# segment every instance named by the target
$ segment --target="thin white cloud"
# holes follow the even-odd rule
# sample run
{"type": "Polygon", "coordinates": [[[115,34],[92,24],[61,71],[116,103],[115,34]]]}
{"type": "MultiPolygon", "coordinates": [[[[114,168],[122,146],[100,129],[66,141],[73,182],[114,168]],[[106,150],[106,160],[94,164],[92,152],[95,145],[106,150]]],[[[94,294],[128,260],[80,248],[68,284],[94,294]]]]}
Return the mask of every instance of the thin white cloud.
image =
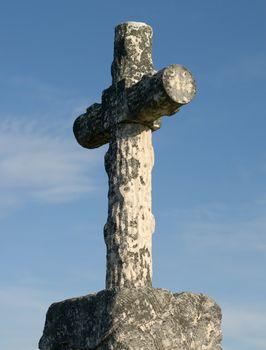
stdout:
{"type": "Polygon", "coordinates": [[[39,290],[27,287],[10,286],[8,287],[1,288],[0,293],[0,305],[1,309],[8,308],[16,309],[37,310],[44,307],[44,301],[43,301],[45,293],[43,293],[39,290]]]}
{"type": "Polygon", "coordinates": [[[223,308],[223,332],[226,343],[232,342],[240,345],[243,344],[247,348],[259,350],[262,350],[266,349],[266,319],[265,315],[266,313],[266,309],[265,305],[255,305],[248,305],[228,306],[223,308]]]}
{"type": "Polygon", "coordinates": [[[247,251],[260,252],[266,252],[266,207],[264,201],[258,201],[248,204],[231,206],[216,203],[185,210],[186,209],[180,209],[173,211],[170,215],[175,218],[175,228],[178,233],[178,240],[182,239],[185,244],[187,242],[191,249],[201,250],[217,247],[221,250],[243,252],[247,251]]]}
{"type": "Polygon", "coordinates": [[[5,81],[4,85],[7,96],[12,91],[20,103],[18,109],[18,104],[9,105],[8,114],[1,112],[0,117],[0,218],[4,216],[13,208],[17,208],[30,201],[53,202],[63,202],[70,201],[97,188],[95,172],[98,165],[103,163],[103,151],[96,150],[90,151],[83,149],[76,143],[72,131],[73,120],[85,110],[90,103],[85,97],[77,96],[77,92],[57,86],[53,86],[45,81],[40,81],[37,77],[13,76],[5,81]]]}
{"type": "Polygon", "coordinates": [[[266,77],[266,58],[264,52],[251,52],[250,54],[245,56],[233,57],[228,65],[224,63],[222,67],[220,65],[217,70],[207,78],[210,85],[217,87],[222,87],[226,81],[227,86],[230,81],[230,85],[241,84],[248,82],[261,82],[265,81],[266,77]]]}
{"type": "Polygon", "coordinates": [[[0,293],[0,308],[1,312],[0,329],[0,348],[3,349],[7,348],[11,350],[14,350],[18,348],[22,350],[36,350],[43,329],[45,314],[52,299],[51,294],[40,289],[30,287],[12,286],[1,288],[0,293]]]}
{"type": "Polygon", "coordinates": [[[95,166],[99,164],[99,152],[90,152],[82,149],[75,142],[74,137],[71,133],[71,128],[68,133],[58,122],[50,124],[49,128],[43,122],[39,124],[31,120],[27,121],[23,119],[14,118],[7,118],[0,122],[0,184],[1,198],[0,205],[2,214],[10,208],[15,207],[29,201],[36,200],[50,202],[60,202],[74,199],[85,193],[89,192],[95,189],[95,183],[93,180],[93,173],[95,170],[95,166]]]}

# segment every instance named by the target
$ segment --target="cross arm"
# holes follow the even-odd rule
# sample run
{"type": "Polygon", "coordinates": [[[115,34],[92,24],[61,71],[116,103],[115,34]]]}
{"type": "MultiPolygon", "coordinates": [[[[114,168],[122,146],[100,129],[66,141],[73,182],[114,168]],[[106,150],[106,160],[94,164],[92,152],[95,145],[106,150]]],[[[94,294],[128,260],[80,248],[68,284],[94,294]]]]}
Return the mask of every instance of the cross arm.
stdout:
{"type": "Polygon", "coordinates": [[[128,110],[127,119],[129,121],[145,124],[153,122],[163,116],[170,116],[174,114],[184,105],[190,102],[194,96],[196,89],[195,82],[190,72],[184,67],[180,65],[174,64],[163,69],[151,76],[144,76],[138,83],[127,89],[127,95],[126,97],[128,110]]]}
{"type": "Polygon", "coordinates": [[[109,142],[109,138],[110,136],[108,130],[103,126],[102,117],[102,105],[98,103],[95,103],[88,108],[87,108],[86,112],[78,117],[75,121],[73,127],[73,131],[76,139],[78,143],[82,146],[86,148],[96,148],[100,146],[109,142]]]}
{"type": "Polygon", "coordinates": [[[195,82],[191,74],[185,67],[175,64],[167,67],[152,75],[146,75],[136,84],[128,88],[123,88],[123,81],[113,85],[103,92],[102,100],[101,104],[96,103],[89,107],[86,112],[77,118],[74,124],[73,130],[78,143],[85,148],[95,148],[109,142],[110,132],[111,128],[120,123],[137,123],[147,125],[153,130],[157,130],[160,126],[160,117],[165,115],[169,116],[175,113],[184,105],[190,102],[194,96],[196,91],[195,82]]]}

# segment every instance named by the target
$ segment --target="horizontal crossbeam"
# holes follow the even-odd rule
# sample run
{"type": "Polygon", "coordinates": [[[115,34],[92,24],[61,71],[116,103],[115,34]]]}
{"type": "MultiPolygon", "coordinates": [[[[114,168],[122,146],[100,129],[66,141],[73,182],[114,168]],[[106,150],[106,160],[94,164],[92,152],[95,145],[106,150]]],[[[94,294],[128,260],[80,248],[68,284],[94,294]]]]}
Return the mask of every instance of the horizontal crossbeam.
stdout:
{"type": "Polygon", "coordinates": [[[102,93],[102,104],[96,103],[89,107],[86,112],[77,118],[73,128],[75,136],[79,144],[86,148],[95,148],[100,146],[109,142],[110,138],[110,130],[115,124],[124,123],[136,123],[145,125],[149,127],[154,131],[160,127],[160,117],[165,115],[170,116],[177,112],[180,107],[190,102],[195,94],[195,82],[190,72],[185,67],[175,64],[167,67],[152,75],[146,75],[137,83],[129,88],[125,88],[122,80],[118,83],[112,85],[102,93]]]}

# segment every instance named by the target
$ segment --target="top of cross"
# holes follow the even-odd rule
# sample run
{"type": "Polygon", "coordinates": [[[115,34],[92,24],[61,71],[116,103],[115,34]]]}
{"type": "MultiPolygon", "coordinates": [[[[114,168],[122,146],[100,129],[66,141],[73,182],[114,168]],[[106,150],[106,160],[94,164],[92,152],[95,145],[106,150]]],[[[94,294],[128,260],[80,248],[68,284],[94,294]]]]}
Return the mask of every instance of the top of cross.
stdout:
{"type": "Polygon", "coordinates": [[[119,123],[130,122],[144,124],[150,127],[153,131],[159,129],[161,124],[160,117],[164,115],[171,115],[177,112],[180,107],[190,102],[194,95],[196,90],[194,80],[190,72],[184,67],[180,65],[171,65],[157,72],[155,71],[152,61],[152,29],[149,25],[139,22],[126,22],[119,25],[115,28],[114,57],[111,69],[112,75],[112,85],[102,92],[102,104],[96,103],[90,106],[85,113],[80,116],[74,123],[74,133],[78,142],[84,147],[89,148],[94,148],[109,142],[110,134],[110,129],[115,125],[119,123]]]}

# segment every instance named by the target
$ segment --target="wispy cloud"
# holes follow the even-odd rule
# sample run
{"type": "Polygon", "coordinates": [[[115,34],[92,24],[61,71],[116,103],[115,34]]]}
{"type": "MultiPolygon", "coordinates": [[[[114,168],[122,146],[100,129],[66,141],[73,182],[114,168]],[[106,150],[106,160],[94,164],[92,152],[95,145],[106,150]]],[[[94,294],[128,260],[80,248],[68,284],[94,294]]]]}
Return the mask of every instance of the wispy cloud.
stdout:
{"type": "Polygon", "coordinates": [[[17,308],[29,310],[38,310],[44,307],[44,299],[45,293],[42,293],[40,290],[27,287],[10,286],[5,288],[1,288],[0,293],[0,303],[1,309],[8,308],[8,309],[12,308],[15,309],[17,308]]]}
{"type": "Polygon", "coordinates": [[[52,123],[50,120],[49,127],[43,122],[38,123],[34,121],[11,117],[5,119],[0,122],[0,185],[1,197],[0,206],[2,210],[2,214],[10,208],[19,206],[28,201],[33,201],[60,202],[74,199],[83,194],[95,189],[95,183],[93,180],[93,172],[98,162],[99,156],[99,152],[90,152],[83,150],[75,143],[73,135],[70,134],[71,130],[67,131],[59,122],[52,123]]]}
{"type": "Polygon", "coordinates": [[[206,205],[202,205],[191,209],[178,209],[169,214],[175,218],[175,226],[178,233],[178,240],[182,239],[184,243],[188,243],[192,249],[194,248],[198,250],[219,247],[220,250],[244,252],[246,251],[261,252],[266,251],[266,207],[264,201],[258,201],[251,203],[234,205],[211,203],[206,205]]]}
{"type": "Polygon", "coordinates": [[[0,345],[1,349],[7,348],[13,350],[17,349],[18,347],[22,350],[32,350],[36,349],[44,324],[45,313],[52,299],[49,293],[40,289],[29,287],[15,286],[11,287],[1,288],[0,293],[0,308],[1,312],[0,329],[0,345]]]}
{"type": "MultiPolygon", "coordinates": [[[[239,344],[239,347],[246,349],[250,349],[263,350],[266,348],[266,335],[265,331],[266,327],[266,309],[265,305],[259,305],[255,304],[251,305],[228,306],[223,308],[223,330],[226,345],[230,342],[239,344]]],[[[224,350],[228,350],[230,349],[226,346],[224,350]]]]}
{"type": "Polygon", "coordinates": [[[211,75],[210,74],[211,78],[207,78],[209,82],[212,86],[218,87],[222,87],[226,81],[227,86],[229,81],[232,86],[236,84],[241,84],[245,83],[250,82],[256,83],[265,81],[266,77],[266,67],[265,52],[259,52],[255,53],[253,52],[245,56],[241,55],[232,59],[228,64],[224,63],[223,67],[219,67],[216,72],[211,75]]]}

